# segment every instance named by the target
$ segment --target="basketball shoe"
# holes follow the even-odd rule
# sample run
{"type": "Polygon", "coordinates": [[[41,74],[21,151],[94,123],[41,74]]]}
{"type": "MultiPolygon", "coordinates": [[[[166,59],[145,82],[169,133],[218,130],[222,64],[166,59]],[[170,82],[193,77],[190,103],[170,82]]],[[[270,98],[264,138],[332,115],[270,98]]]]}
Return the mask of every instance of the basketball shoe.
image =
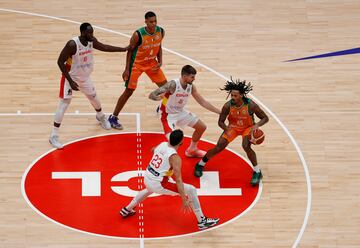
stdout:
{"type": "Polygon", "coordinates": [[[63,148],[63,146],[59,141],[59,137],[56,135],[51,136],[49,138],[49,142],[54,148],[61,149],[63,148]]]}
{"type": "Polygon", "coordinates": [[[187,148],[186,152],[185,150],[185,155],[188,157],[202,158],[204,155],[205,157],[206,151],[201,150],[197,148],[198,149],[192,150],[189,149],[191,148],[187,148]]]}
{"type": "Polygon", "coordinates": [[[198,223],[198,228],[201,230],[203,230],[216,225],[219,221],[219,218],[208,218],[204,216],[203,215],[201,222],[198,223]]]}
{"type": "Polygon", "coordinates": [[[259,172],[254,171],[252,177],[251,181],[250,182],[252,186],[255,186],[259,184],[261,179],[262,179],[263,176],[261,171],[259,172]]]}
{"type": "Polygon", "coordinates": [[[110,123],[111,127],[115,129],[122,130],[123,128],[123,126],[119,123],[118,118],[118,117],[111,114],[108,119],[108,120],[110,123]]]}
{"type": "Polygon", "coordinates": [[[102,115],[99,119],[96,115],[96,118],[104,129],[109,130],[111,129],[111,125],[107,118],[106,119],[106,115],[102,115]]]}
{"type": "Polygon", "coordinates": [[[204,166],[201,166],[198,162],[195,166],[194,176],[195,175],[196,177],[200,177],[204,174],[203,173],[204,166]]]}
{"type": "Polygon", "coordinates": [[[123,207],[120,212],[121,216],[124,218],[134,215],[136,212],[135,210],[129,210],[125,207],[123,207]]]}

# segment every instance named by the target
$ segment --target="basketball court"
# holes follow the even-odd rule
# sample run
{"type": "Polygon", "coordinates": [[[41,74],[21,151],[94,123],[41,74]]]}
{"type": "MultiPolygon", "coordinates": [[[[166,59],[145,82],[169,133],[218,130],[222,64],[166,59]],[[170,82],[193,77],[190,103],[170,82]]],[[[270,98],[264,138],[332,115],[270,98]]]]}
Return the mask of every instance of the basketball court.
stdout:
{"type": "MultiPolygon", "coordinates": [[[[337,247],[354,248],[360,246],[359,177],[359,119],[360,89],[358,85],[360,56],[357,52],[360,1],[283,1],[279,2],[257,1],[104,1],[100,2],[72,1],[20,1],[1,1],[0,6],[2,63],[0,73],[0,132],[1,136],[0,171],[0,247],[77,247],[173,247],[337,247]],[[201,180],[193,176],[193,167],[198,159],[185,158],[183,153],[190,141],[187,137],[179,152],[183,160],[183,179],[197,188],[204,213],[222,219],[217,227],[199,232],[196,226],[196,218],[190,213],[182,213],[180,197],[158,196],[150,197],[137,208],[138,214],[123,220],[118,212],[143,186],[142,174],[151,156],[150,149],[163,140],[161,123],[155,111],[158,103],[148,99],[148,95],[155,87],[146,76],[142,76],[139,85],[120,115],[124,131],[104,131],[97,122],[93,110],[85,96],[76,92],[60,129],[60,140],[67,145],[62,151],[54,150],[48,142],[58,98],[60,72],[56,63],[59,53],[68,40],[79,34],[79,26],[83,21],[93,24],[95,37],[103,43],[125,47],[131,34],[144,24],[144,13],[152,9],[157,15],[158,25],[164,28],[166,33],[163,43],[163,69],[168,79],[178,78],[182,65],[191,64],[198,70],[194,84],[202,95],[220,109],[226,101],[227,94],[219,90],[230,76],[251,81],[254,87],[251,97],[265,110],[271,120],[262,128],[266,134],[265,143],[254,148],[264,175],[262,184],[254,189],[247,184],[252,170],[242,149],[240,137],[231,143],[228,150],[209,162],[208,172],[201,180]],[[290,60],[337,52],[343,52],[297,61],[290,60]]],[[[107,53],[95,51],[95,65],[92,77],[105,112],[110,114],[124,88],[121,76],[125,65],[125,53],[107,53]]],[[[192,98],[187,107],[208,125],[199,147],[207,150],[215,144],[222,131],[217,124],[218,116],[202,108],[192,98]]],[[[187,128],[185,134],[191,136],[192,130],[187,128]]]]}

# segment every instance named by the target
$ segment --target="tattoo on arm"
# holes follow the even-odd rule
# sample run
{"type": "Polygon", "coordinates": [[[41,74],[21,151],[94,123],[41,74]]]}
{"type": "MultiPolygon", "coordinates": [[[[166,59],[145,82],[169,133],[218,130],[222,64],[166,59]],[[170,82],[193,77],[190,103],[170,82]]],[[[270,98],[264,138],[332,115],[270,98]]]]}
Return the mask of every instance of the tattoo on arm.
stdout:
{"type": "Polygon", "coordinates": [[[169,92],[171,95],[175,90],[176,85],[174,80],[171,80],[164,85],[155,90],[150,93],[149,98],[153,100],[160,100],[159,97],[161,95],[167,92],[169,92]]]}

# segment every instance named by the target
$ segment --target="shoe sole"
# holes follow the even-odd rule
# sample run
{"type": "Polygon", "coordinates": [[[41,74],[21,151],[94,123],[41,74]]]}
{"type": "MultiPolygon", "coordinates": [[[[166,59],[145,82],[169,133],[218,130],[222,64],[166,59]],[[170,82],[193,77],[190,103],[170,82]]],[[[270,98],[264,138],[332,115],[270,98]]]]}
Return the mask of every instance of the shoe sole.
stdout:
{"type": "MultiPolygon", "coordinates": [[[[191,158],[202,158],[203,156],[202,155],[198,156],[194,155],[189,155],[189,154],[185,152],[185,156],[191,158]]],[[[205,152],[205,154],[206,154],[206,153],[205,152]]]]}
{"type": "Polygon", "coordinates": [[[128,217],[132,216],[136,214],[136,212],[131,212],[133,213],[128,213],[130,214],[126,215],[125,216],[120,213],[120,214],[122,217],[124,219],[128,217]]]}

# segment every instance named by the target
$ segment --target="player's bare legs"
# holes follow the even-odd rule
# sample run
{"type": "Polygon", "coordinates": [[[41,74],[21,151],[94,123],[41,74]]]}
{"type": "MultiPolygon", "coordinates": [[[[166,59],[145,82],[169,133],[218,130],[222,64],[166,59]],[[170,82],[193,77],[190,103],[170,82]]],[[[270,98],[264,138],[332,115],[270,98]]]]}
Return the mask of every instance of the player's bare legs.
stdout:
{"type": "Polygon", "coordinates": [[[120,112],[123,108],[126,103],[133,93],[134,91],[134,89],[132,89],[126,88],[122,94],[119,98],[116,105],[115,109],[112,115],[109,116],[109,121],[112,127],[116,129],[121,130],[123,129],[123,127],[118,121],[118,116],[120,112]]]}
{"type": "Polygon", "coordinates": [[[252,186],[254,186],[258,185],[263,176],[259,166],[257,162],[257,157],[255,151],[251,148],[251,144],[247,136],[246,135],[243,139],[242,146],[252,164],[254,168],[254,170],[251,181],[250,182],[252,186]]]}
{"type": "Polygon", "coordinates": [[[201,177],[203,174],[203,170],[205,165],[209,160],[210,159],[225,149],[229,143],[226,139],[221,136],[220,137],[215,147],[214,147],[207,152],[200,161],[196,164],[195,169],[194,175],[197,177],[201,177]]]}
{"type": "Polygon", "coordinates": [[[198,141],[199,141],[206,129],[206,125],[200,120],[198,120],[196,124],[192,127],[195,129],[192,136],[192,140],[190,145],[185,152],[185,155],[188,157],[203,157],[206,153],[206,152],[197,148],[198,141]]]}

